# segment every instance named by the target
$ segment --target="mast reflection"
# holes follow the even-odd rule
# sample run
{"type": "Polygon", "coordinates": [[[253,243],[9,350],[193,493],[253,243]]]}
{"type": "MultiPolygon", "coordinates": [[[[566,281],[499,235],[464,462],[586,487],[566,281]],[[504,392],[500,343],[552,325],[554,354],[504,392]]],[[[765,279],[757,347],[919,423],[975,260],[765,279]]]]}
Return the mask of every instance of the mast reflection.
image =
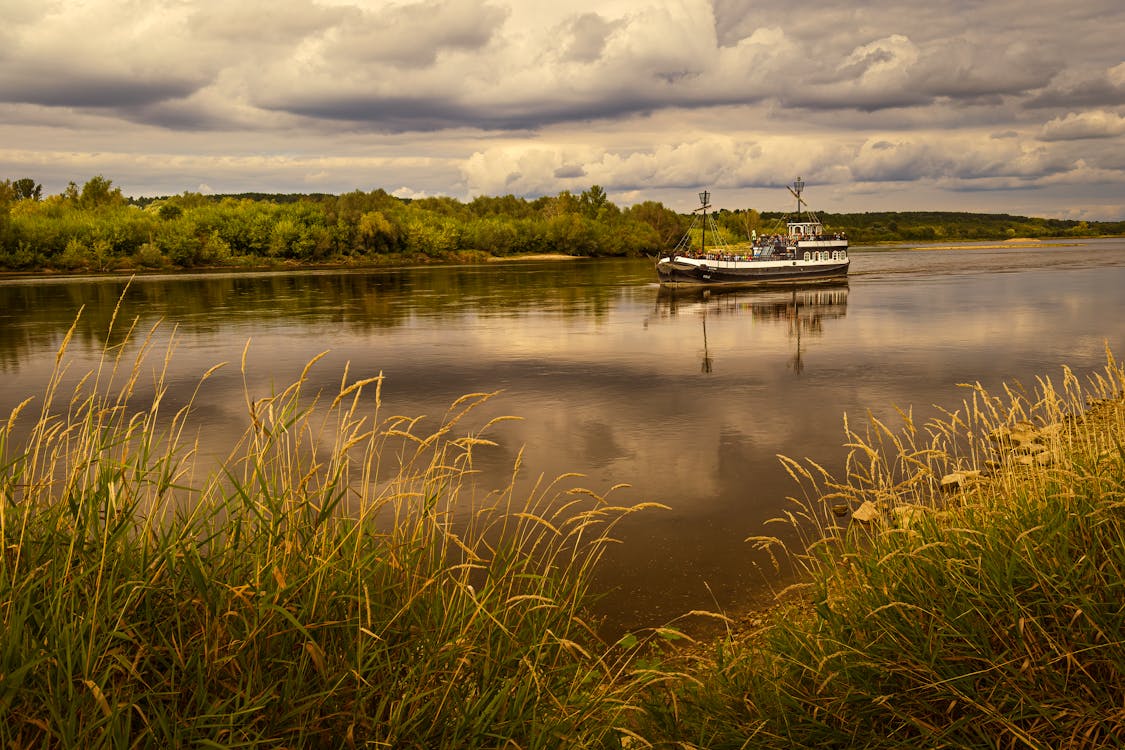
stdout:
{"type": "Polygon", "coordinates": [[[791,285],[762,288],[677,288],[661,287],[658,292],[653,317],[659,320],[685,315],[700,315],[703,336],[702,374],[713,373],[715,359],[710,349],[707,337],[707,318],[747,316],[759,323],[786,326],[786,336],[794,342],[794,352],[787,367],[799,376],[805,369],[803,346],[807,337],[818,338],[824,334],[824,321],[845,317],[847,305],[848,284],[846,279],[838,282],[809,285],[791,285]]]}

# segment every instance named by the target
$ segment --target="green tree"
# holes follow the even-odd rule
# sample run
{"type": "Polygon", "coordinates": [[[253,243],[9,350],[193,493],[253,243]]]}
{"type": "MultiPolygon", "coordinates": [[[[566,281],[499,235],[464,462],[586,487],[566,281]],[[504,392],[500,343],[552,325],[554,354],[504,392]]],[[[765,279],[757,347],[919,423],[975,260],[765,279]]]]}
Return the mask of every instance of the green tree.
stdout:
{"type": "Polygon", "coordinates": [[[197,261],[204,264],[213,265],[221,264],[230,259],[231,255],[231,249],[229,245],[220,235],[217,231],[213,231],[201,242],[199,250],[197,261]]]}
{"type": "Polygon", "coordinates": [[[646,224],[655,231],[661,247],[669,247],[681,238],[686,228],[683,217],[659,203],[654,201],[646,201],[628,208],[624,213],[626,219],[646,224]]]}
{"type": "Polygon", "coordinates": [[[87,209],[118,205],[123,205],[125,201],[120,189],[112,187],[112,182],[99,174],[86,182],[82,189],[78,202],[81,207],[87,209]]]}
{"type": "Polygon", "coordinates": [[[158,206],[157,212],[160,218],[166,220],[178,219],[183,213],[183,209],[177,204],[169,202],[164,202],[158,206]]]}
{"type": "Polygon", "coordinates": [[[762,226],[762,219],[760,213],[754,209],[748,209],[748,210],[737,212],[741,217],[742,231],[743,236],[749,238],[756,232],[761,232],[762,226]]]}
{"type": "Polygon", "coordinates": [[[468,205],[468,209],[473,216],[482,218],[487,217],[504,217],[510,219],[520,219],[529,218],[539,212],[535,206],[522,199],[510,194],[501,197],[479,196],[473,199],[468,205]]]}
{"type": "Polygon", "coordinates": [[[14,193],[11,188],[10,181],[0,181],[0,267],[4,264],[6,258],[12,257],[12,251],[15,244],[11,231],[10,208],[14,193]]]}
{"type": "Polygon", "coordinates": [[[383,254],[393,252],[397,247],[398,233],[396,229],[380,211],[370,211],[363,214],[359,219],[357,226],[357,233],[361,249],[366,253],[383,254]]]}
{"type": "Polygon", "coordinates": [[[604,190],[600,186],[595,184],[585,191],[580,194],[579,201],[583,214],[590,218],[596,218],[601,210],[608,202],[608,198],[604,190]]]}
{"type": "Polygon", "coordinates": [[[567,213],[552,218],[548,221],[547,236],[552,251],[572,255],[595,255],[597,247],[595,225],[581,214],[575,213],[567,213]]]}
{"type": "Polygon", "coordinates": [[[577,213],[580,211],[581,207],[580,199],[575,197],[570,191],[564,190],[555,197],[550,197],[545,199],[542,205],[542,213],[546,218],[551,219],[568,214],[577,213]]]}
{"type": "Polygon", "coordinates": [[[426,212],[419,211],[411,213],[405,226],[406,238],[406,250],[433,259],[447,258],[462,249],[461,242],[462,227],[458,222],[448,217],[436,215],[426,212]]]}
{"type": "Polygon", "coordinates": [[[494,216],[473,222],[469,227],[467,243],[470,247],[498,256],[508,255],[513,253],[519,242],[519,233],[514,222],[507,217],[494,216]]]}
{"type": "Polygon", "coordinates": [[[42,195],[42,185],[36,183],[33,179],[25,177],[14,181],[11,184],[15,200],[23,200],[25,199],[37,201],[41,199],[42,195]]]}

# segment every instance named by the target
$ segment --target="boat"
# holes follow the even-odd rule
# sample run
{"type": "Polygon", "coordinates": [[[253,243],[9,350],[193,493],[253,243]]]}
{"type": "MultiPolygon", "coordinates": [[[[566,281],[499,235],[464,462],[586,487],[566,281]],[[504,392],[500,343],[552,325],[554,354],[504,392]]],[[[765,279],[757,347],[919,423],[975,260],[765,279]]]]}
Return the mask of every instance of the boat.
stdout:
{"type": "Polygon", "coordinates": [[[787,219],[785,232],[759,235],[753,232],[749,244],[732,247],[725,244],[709,211],[710,191],[699,192],[701,206],[693,211],[696,216],[688,230],[676,246],[657,260],[656,268],[660,284],[667,286],[690,285],[753,285],[796,282],[809,283],[841,279],[847,275],[850,262],[847,236],[842,233],[828,233],[815,213],[808,209],[802,195],[805,184],[799,176],[793,185],[786,188],[797,198],[797,211],[787,219]],[[694,248],[695,227],[700,227],[700,246],[694,248]],[[714,242],[712,247],[706,246],[709,229],[714,242]]]}

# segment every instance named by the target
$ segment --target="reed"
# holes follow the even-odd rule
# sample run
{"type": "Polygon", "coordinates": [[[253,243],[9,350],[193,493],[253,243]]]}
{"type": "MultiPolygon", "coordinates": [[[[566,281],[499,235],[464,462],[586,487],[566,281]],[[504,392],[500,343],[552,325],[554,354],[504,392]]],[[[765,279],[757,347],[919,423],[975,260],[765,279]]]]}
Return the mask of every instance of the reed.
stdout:
{"type": "Polygon", "coordinates": [[[802,535],[802,544],[786,546],[776,538],[758,537],[751,541],[800,567],[804,574],[798,595],[752,632],[733,632],[709,649],[690,653],[680,665],[685,679],[663,682],[647,693],[644,735],[668,747],[1075,748],[1118,747],[1125,736],[1125,379],[1125,372],[1107,351],[1107,366],[1083,387],[1068,369],[1059,385],[1044,377],[1030,394],[1014,386],[995,396],[972,384],[960,408],[919,427],[907,411],[899,430],[872,419],[864,434],[845,427],[850,451],[846,477],[838,481],[813,463],[784,460],[804,490],[780,523],[802,535]],[[856,521],[860,509],[871,512],[866,523],[856,521]]]}
{"type": "MultiPolygon", "coordinates": [[[[306,393],[311,362],[297,381],[277,394],[246,394],[247,430],[227,460],[212,471],[199,456],[193,401],[170,415],[162,410],[171,344],[155,370],[152,402],[137,404],[135,394],[154,356],[154,334],[128,328],[71,390],[66,390],[70,333],[59,349],[56,370],[41,396],[20,404],[0,426],[0,623],[0,743],[12,747],[286,746],[291,747],[618,747],[634,687],[586,614],[590,575],[617,520],[641,508],[614,506],[606,496],[545,482],[525,498],[514,497],[513,484],[482,499],[468,495],[465,481],[495,419],[472,431],[466,426],[488,393],[458,399],[434,430],[422,419],[380,415],[381,377],[351,380],[346,372],[336,394],[306,393]]],[[[198,397],[216,366],[199,381],[198,397]]]]}

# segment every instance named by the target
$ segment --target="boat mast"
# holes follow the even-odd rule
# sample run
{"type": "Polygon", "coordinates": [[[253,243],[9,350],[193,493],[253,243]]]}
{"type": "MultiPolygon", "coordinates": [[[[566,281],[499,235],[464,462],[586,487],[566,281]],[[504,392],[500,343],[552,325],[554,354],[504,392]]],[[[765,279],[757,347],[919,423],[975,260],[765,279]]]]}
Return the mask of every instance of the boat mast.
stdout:
{"type": "Polygon", "coordinates": [[[799,221],[802,214],[802,205],[803,201],[801,197],[801,193],[805,185],[804,181],[799,176],[792,187],[787,186],[787,189],[797,198],[797,207],[796,214],[799,221]]]}
{"type": "Polygon", "coordinates": [[[709,206],[710,193],[705,190],[697,194],[701,202],[701,206],[702,216],[701,255],[705,256],[705,244],[707,220],[706,211],[709,206]]]}

